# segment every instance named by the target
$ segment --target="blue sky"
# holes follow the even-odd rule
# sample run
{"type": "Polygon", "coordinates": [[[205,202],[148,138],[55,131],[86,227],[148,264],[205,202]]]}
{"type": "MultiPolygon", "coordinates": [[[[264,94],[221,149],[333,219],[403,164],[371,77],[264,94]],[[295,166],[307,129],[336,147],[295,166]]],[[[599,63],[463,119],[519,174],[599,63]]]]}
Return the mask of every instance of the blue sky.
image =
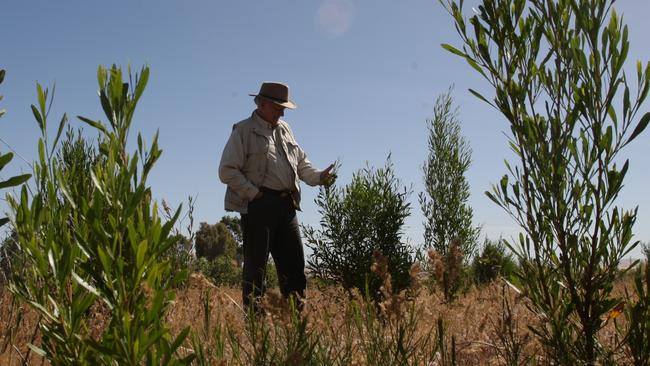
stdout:
{"type": "MultiPolygon", "coordinates": [[[[368,164],[381,167],[390,152],[396,171],[404,185],[412,185],[412,214],[404,231],[412,244],[422,242],[422,219],[416,195],[423,190],[421,168],[427,153],[426,118],[431,118],[434,99],[453,85],[463,131],[473,150],[473,163],[467,175],[472,191],[470,200],[476,224],[483,226],[483,234],[491,238],[509,237],[518,232],[515,222],[482,194],[507,171],[502,160],[511,157],[504,132],[509,128],[500,114],[467,93],[469,87],[489,94],[488,86],[465,62],[441,49],[440,43],[460,44],[450,18],[436,0],[330,0],[218,1],[198,0],[32,1],[4,1],[0,15],[0,67],[8,71],[0,92],[5,98],[0,104],[8,112],[0,121],[0,137],[29,162],[35,160],[38,131],[28,106],[35,102],[35,83],[57,87],[51,124],[64,113],[104,120],[97,97],[96,70],[98,65],[151,66],[150,82],[136,112],[134,126],[148,141],[158,129],[163,154],[150,179],[156,197],[177,205],[196,195],[195,221],[214,223],[226,213],[223,208],[224,185],[217,179],[217,166],[232,124],[248,116],[255,106],[248,94],[256,92],[264,79],[288,82],[299,108],[284,115],[311,161],[323,168],[338,158],[342,161],[339,183],[349,182],[352,173],[368,164]]],[[[650,241],[650,208],[648,156],[650,133],[643,134],[625,152],[632,162],[619,203],[624,208],[640,207],[635,232],[639,240],[650,241]]],[[[650,60],[648,13],[650,1],[622,0],[616,3],[630,29],[629,67],[637,60],[650,60]]],[[[317,225],[320,218],[313,200],[319,190],[304,186],[303,223],[317,225]]],[[[29,172],[28,164],[17,157],[1,178],[18,171],[29,172]]],[[[76,118],[71,118],[72,126],[83,126],[76,118]]],[[[8,146],[0,142],[0,151],[7,152],[8,146]]],[[[468,10],[478,1],[466,1],[468,10]]]]}

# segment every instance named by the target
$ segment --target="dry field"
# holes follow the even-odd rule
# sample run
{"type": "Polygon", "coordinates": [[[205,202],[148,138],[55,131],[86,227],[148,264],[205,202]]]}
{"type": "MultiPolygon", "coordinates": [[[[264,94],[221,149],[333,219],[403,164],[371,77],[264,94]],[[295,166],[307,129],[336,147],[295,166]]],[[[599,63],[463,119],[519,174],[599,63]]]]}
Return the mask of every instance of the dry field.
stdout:
{"type": "MultiPolygon", "coordinates": [[[[174,334],[189,325],[195,336],[182,347],[185,352],[198,351],[199,345],[203,348],[204,364],[221,365],[266,363],[259,360],[264,356],[268,360],[276,356],[284,360],[281,364],[297,365],[306,364],[305,354],[316,364],[362,365],[379,364],[381,359],[395,353],[398,343],[409,358],[409,364],[438,365],[448,364],[453,340],[457,365],[485,365],[526,364],[533,358],[543,362],[539,348],[526,325],[538,321],[526,307],[523,299],[502,281],[482,288],[473,288],[451,304],[445,304],[438,294],[422,289],[410,301],[401,296],[393,296],[383,303],[379,311],[369,310],[358,297],[351,297],[339,289],[309,290],[302,318],[292,317],[286,305],[272,289],[265,299],[266,314],[253,323],[247,322],[239,304],[239,289],[215,287],[201,275],[194,274],[187,287],[177,291],[176,300],[170,308],[167,319],[174,334]],[[439,333],[439,318],[443,321],[444,335],[439,333]]],[[[37,317],[29,309],[21,313],[13,304],[11,295],[3,289],[0,306],[1,325],[0,330],[0,365],[10,366],[23,364],[23,359],[27,359],[27,364],[42,364],[41,359],[26,347],[30,340],[38,344],[37,317]]],[[[90,331],[94,336],[98,336],[109,315],[97,307],[91,314],[90,331]]],[[[602,342],[612,342],[615,333],[609,324],[602,334],[602,342]]],[[[617,290],[622,291],[626,284],[620,283],[617,290]]]]}

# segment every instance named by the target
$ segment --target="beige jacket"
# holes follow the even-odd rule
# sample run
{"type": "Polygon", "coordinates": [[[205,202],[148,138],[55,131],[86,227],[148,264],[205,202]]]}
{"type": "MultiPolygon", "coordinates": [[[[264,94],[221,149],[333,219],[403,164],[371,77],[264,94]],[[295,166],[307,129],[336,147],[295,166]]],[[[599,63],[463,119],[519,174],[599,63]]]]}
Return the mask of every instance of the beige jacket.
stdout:
{"type": "MultiPolygon", "coordinates": [[[[268,159],[271,129],[263,128],[261,123],[266,123],[254,112],[250,117],[235,124],[230,137],[223,151],[219,167],[219,178],[227,187],[225,198],[225,210],[230,211],[236,211],[244,214],[247,213],[248,202],[256,196],[263,181],[266,173],[268,159]]],[[[293,170],[295,178],[293,190],[294,201],[299,209],[300,199],[300,190],[299,179],[313,186],[320,184],[320,176],[322,171],[314,168],[304,152],[298,145],[288,124],[280,119],[276,128],[280,128],[283,139],[282,144],[286,152],[289,163],[293,170]]]]}

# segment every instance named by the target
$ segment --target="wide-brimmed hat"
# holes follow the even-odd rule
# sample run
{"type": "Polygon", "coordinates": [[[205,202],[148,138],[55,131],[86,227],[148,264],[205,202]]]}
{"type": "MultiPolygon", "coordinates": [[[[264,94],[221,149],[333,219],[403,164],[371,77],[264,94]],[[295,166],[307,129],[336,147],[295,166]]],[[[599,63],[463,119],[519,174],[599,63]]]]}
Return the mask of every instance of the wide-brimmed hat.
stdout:
{"type": "Polygon", "coordinates": [[[258,94],[248,94],[251,96],[261,97],[286,108],[293,109],[297,108],[297,105],[293,101],[289,100],[289,88],[286,84],[278,82],[263,82],[261,86],[258,94]]]}

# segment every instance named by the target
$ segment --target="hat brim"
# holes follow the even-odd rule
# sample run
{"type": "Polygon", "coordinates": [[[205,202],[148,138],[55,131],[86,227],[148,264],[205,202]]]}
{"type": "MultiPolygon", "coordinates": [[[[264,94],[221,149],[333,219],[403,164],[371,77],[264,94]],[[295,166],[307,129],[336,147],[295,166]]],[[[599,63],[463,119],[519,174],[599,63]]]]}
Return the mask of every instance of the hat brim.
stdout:
{"type": "Polygon", "coordinates": [[[289,109],[295,109],[297,108],[297,104],[290,100],[286,101],[280,100],[262,95],[258,94],[249,94],[249,96],[264,98],[266,100],[270,101],[275,104],[282,106],[289,109]]]}

